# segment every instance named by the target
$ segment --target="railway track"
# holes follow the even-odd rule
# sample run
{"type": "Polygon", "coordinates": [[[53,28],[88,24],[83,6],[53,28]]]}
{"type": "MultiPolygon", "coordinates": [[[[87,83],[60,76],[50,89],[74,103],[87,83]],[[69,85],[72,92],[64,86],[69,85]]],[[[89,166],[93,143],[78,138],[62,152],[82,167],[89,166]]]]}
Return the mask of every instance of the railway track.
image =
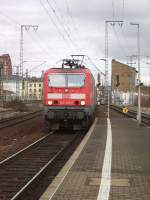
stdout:
{"type": "Polygon", "coordinates": [[[39,110],[37,111],[31,112],[23,115],[12,117],[5,119],[0,120],[0,129],[3,129],[9,127],[14,126],[29,120],[37,117],[41,115],[42,111],[43,110],[39,110]]]}
{"type": "MultiPolygon", "coordinates": [[[[122,109],[123,108],[118,106],[112,105],[110,107],[115,110],[127,116],[137,119],[137,111],[131,110],[128,111],[128,113],[123,113],[122,109]]],[[[141,119],[142,123],[149,125],[150,125],[150,115],[143,113],[141,113],[141,119]]]]}
{"type": "Polygon", "coordinates": [[[8,110],[2,110],[1,109],[0,114],[11,112],[14,112],[14,110],[10,109],[6,109],[8,110]]]}
{"type": "Polygon", "coordinates": [[[8,110],[0,110],[0,120],[2,120],[8,118],[8,116],[12,115],[12,117],[14,112],[15,114],[14,110],[10,109],[6,109],[8,110]]]}
{"type": "MultiPolygon", "coordinates": [[[[83,134],[64,134],[54,133],[56,134],[51,133],[19,152],[4,160],[0,162],[0,200],[7,200],[30,199],[30,196],[39,183],[43,186],[42,181],[43,177],[47,177],[47,173],[50,171],[52,174],[48,175],[52,180],[67,160],[76,147],[83,138],[83,134]],[[58,162],[57,164],[57,160],[61,160],[58,162]]],[[[32,198],[37,200],[37,197],[32,198]]],[[[40,198],[41,194],[38,194],[40,198]]],[[[47,181],[50,183],[50,180],[47,181]]]]}

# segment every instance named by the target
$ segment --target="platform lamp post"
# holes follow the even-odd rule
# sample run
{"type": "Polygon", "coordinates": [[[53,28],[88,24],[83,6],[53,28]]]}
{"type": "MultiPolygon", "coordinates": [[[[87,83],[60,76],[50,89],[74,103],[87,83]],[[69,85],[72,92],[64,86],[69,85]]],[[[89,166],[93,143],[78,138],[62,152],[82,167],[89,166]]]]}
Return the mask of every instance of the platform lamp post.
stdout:
{"type": "Polygon", "coordinates": [[[137,27],[137,48],[138,52],[137,56],[138,60],[138,108],[137,115],[138,127],[140,126],[141,122],[141,86],[140,71],[140,36],[139,23],[132,23],[132,22],[129,24],[137,27]]]}

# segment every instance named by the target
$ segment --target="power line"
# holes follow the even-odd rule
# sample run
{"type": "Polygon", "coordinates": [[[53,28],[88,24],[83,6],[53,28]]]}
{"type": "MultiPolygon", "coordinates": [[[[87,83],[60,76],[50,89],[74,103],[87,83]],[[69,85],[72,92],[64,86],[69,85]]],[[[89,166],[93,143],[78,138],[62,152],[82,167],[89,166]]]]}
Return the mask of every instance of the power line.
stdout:
{"type": "MultiPolygon", "coordinates": [[[[1,15],[6,19],[8,19],[6,20],[10,23],[8,24],[12,24],[10,25],[14,24],[16,28],[20,30],[20,23],[7,15],[0,11],[0,15],[1,15]]],[[[32,41],[34,41],[36,45],[41,52],[44,52],[42,51],[46,52],[47,55],[49,55],[49,54],[48,48],[49,49],[47,46],[47,50],[45,49],[44,51],[44,47],[43,47],[38,43],[40,42],[35,41],[35,38],[34,40],[35,37],[32,37],[31,34],[28,33],[28,34],[32,41]]],[[[41,42],[45,44],[43,40],[44,39],[39,39],[41,42]]],[[[61,32],[60,30],[60,34],[63,34],[61,32]]],[[[36,37],[40,37],[39,36],[37,33],[38,36],[36,37]]],[[[48,46],[47,44],[45,45],[48,46]]]]}
{"type": "Polygon", "coordinates": [[[65,0],[66,4],[68,19],[69,22],[69,18],[74,31],[73,32],[73,33],[77,33],[78,34],[74,34],[74,38],[76,39],[78,46],[78,48],[81,48],[81,42],[80,45],[78,43],[80,35],[80,31],[79,31],[75,21],[69,8],[69,2],[66,0],[65,0]]]}
{"type": "Polygon", "coordinates": [[[46,7],[42,2],[41,0],[40,0],[41,6],[42,6],[50,21],[51,23],[52,21],[52,23],[55,27],[57,31],[57,32],[61,37],[65,43],[65,45],[66,43],[69,48],[69,45],[71,49],[72,47],[70,46],[70,42],[69,44],[67,40],[66,42],[66,40],[63,33],[61,31],[57,24],[55,22],[53,18],[50,14],[48,9],[46,7]]]}
{"type": "Polygon", "coordinates": [[[127,53],[125,47],[124,49],[124,45],[122,45],[122,44],[119,37],[118,33],[115,28],[115,26],[112,26],[116,40],[117,40],[117,43],[121,51],[122,52],[123,52],[125,58],[127,54],[128,55],[128,53],[127,53]]]}
{"type": "Polygon", "coordinates": [[[12,22],[17,28],[20,28],[20,26],[18,22],[12,18],[5,14],[1,11],[0,10],[0,15],[7,19],[12,26],[12,22]]]}
{"type": "Polygon", "coordinates": [[[37,32],[33,38],[32,34],[28,32],[27,33],[31,40],[36,46],[40,51],[41,53],[45,52],[48,56],[49,54],[48,50],[44,47],[43,48],[43,44],[42,46],[40,42],[37,41],[42,41],[42,40],[38,39],[40,40],[37,40],[37,37],[34,37],[38,35],[37,34],[37,32]]]}
{"type": "MultiPolygon", "coordinates": [[[[120,15],[122,16],[117,18],[121,18],[119,19],[123,21],[124,20],[125,6],[125,2],[126,1],[122,0],[122,8],[118,10],[121,10],[121,14],[120,15]]],[[[112,0],[112,19],[115,20],[115,5],[114,0],[112,0]]],[[[119,7],[120,7],[120,6],[119,5],[119,7]]]]}
{"type": "Polygon", "coordinates": [[[86,55],[86,56],[91,63],[95,68],[95,69],[103,75],[105,76],[105,75],[97,66],[90,57],[86,55]]]}
{"type": "Polygon", "coordinates": [[[59,20],[60,18],[64,23],[66,27],[66,30],[70,33],[68,34],[72,34],[72,32],[67,22],[66,21],[66,20],[60,9],[55,0],[52,1],[55,3],[55,7],[57,10],[60,16],[59,20]]]}
{"type": "MultiPolygon", "coordinates": [[[[73,16],[70,10],[70,6],[68,0],[65,0],[66,4],[67,12],[68,15],[72,25],[74,29],[74,32],[78,34],[75,34],[78,36],[77,39],[78,42],[80,36],[81,39],[81,31],[79,31],[78,26],[74,18],[73,17],[73,16]]],[[[81,41],[79,47],[80,48],[81,48],[81,41]]],[[[83,46],[82,45],[83,49],[85,49],[85,46],[83,46]]]]}
{"type": "MultiPolygon", "coordinates": [[[[13,23],[17,29],[20,29],[20,23],[7,15],[0,11],[0,15],[1,15],[6,19],[8,20],[6,21],[10,22],[8,23],[12,25],[13,23]]],[[[38,42],[38,46],[36,41],[35,43],[41,52],[43,52],[43,50],[40,50],[44,48],[40,48],[38,47],[40,46],[38,42]]],[[[34,40],[32,36],[30,36],[32,35],[28,33],[30,32],[27,32],[29,36],[32,40],[34,40]]],[[[9,38],[7,37],[6,36],[6,35],[4,35],[5,39],[6,37],[9,42],[9,38]]],[[[14,52],[16,50],[14,47],[14,52]]],[[[47,50],[47,54],[50,54],[48,52],[47,50]]],[[[39,40],[42,41],[43,43],[43,40],[39,40]]]]}
{"type": "Polygon", "coordinates": [[[50,0],[47,0],[47,2],[55,17],[57,21],[60,26],[60,28],[61,26],[66,36],[71,43],[74,49],[76,50],[75,47],[76,46],[72,40],[71,36],[70,35],[66,29],[65,25],[62,23],[60,19],[58,14],[57,13],[57,12],[50,2],[48,1],[50,0]]]}
{"type": "Polygon", "coordinates": [[[37,65],[29,70],[28,73],[33,71],[40,67],[41,66],[47,62],[45,61],[41,62],[43,63],[37,65]]]}
{"type": "Polygon", "coordinates": [[[112,18],[114,21],[115,17],[115,11],[114,0],[112,0],[112,18]]]}
{"type": "Polygon", "coordinates": [[[125,2],[126,1],[122,0],[122,13],[121,20],[124,20],[125,7],[125,2]]]}

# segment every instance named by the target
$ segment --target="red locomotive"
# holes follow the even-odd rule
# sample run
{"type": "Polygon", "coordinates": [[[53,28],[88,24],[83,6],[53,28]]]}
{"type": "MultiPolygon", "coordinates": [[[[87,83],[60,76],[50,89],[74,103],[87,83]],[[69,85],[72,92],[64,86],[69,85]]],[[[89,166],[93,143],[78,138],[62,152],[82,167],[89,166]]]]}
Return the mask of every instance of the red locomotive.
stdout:
{"type": "Polygon", "coordinates": [[[79,64],[79,60],[70,59],[63,60],[62,68],[52,68],[47,70],[44,75],[44,86],[43,90],[44,102],[44,110],[45,120],[50,129],[55,130],[62,128],[70,128],[74,130],[86,129],[94,118],[95,114],[96,100],[96,92],[95,81],[93,76],[90,70],[80,63],[79,64]]]}

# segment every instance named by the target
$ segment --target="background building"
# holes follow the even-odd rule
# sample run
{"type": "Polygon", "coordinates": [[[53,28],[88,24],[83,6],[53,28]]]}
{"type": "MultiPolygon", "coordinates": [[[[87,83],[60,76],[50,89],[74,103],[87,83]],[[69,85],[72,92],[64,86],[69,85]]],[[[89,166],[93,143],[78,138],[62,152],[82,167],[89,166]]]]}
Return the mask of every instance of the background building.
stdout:
{"type": "Polygon", "coordinates": [[[7,77],[12,75],[12,67],[11,60],[9,54],[2,54],[4,55],[0,55],[0,101],[3,101],[4,99],[5,96],[6,98],[6,92],[3,87],[4,87],[3,84],[4,86],[5,79],[9,79],[7,77]]]}
{"type": "Polygon", "coordinates": [[[136,90],[135,86],[137,73],[136,69],[125,64],[119,62],[113,59],[112,62],[112,76],[111,80],[112,90],[112,101],[114,104],[121,105],[123,104],[128,105],[133,105],[134,103],[134,97],[136,90]]]}
{"type": "Polygon", "coordinates": [[[2,100],[5,101],[10,101],[15,99],[26,100],[42,100],[43,90],[43,82],[42,78],[30,77],[27,79],[26,77],[22,82],[22,78],[18,76],[14,75],[10,75],[12,76],[7,76],[7,78],[6,79],[4,75],[3,78],[3,95],[2,100]],[[18,88],[18,92],[17,90],[18,88]]]}
{"type": "MultiPolygon", "coordinates": [[[[133,105],[137,106],[138,92],[138,88],[136,85],[136,81],[137,73],[136,69],[125,64],[119,62],[113,59],[112,62],[112,75],[111,80],[112,88],[112,102],[113,104],[122,105],[133,105]]],[[[150,87],[146,86],[142,85],[144,86],[141,86],[141,105],[145,107],[149,107],[150,105],[150,87]]]]}
{"type": "Polygon", "coordinates": [[[32,77],[30,78],[26,78],[24,79],[23,90],[23,96],[25,97],[22,97],[26,100],[42,100],[43,92],[43,80],[42,78],[32,77]]]}
{"type": "Polygon", "coordinates": [[[9,76],[12,75],[12,65],[11,60],[9,54],[2,54],[4,55],[0,55],[0,61],[3,62],[3,70],[2,74],[5,76],[9,76]]]}
{"type": "Polygon", "coordinates": [[[12,76],[3,76],[3,100],[5,101],[9,101],[13,100],[17,98],[20,99],[21,97],[21,92],[22,82],[21,78],[15,75],[10,75],[12,76]],[[17,84],[18,86],[18,95],[16,92],[17,84]]]}

